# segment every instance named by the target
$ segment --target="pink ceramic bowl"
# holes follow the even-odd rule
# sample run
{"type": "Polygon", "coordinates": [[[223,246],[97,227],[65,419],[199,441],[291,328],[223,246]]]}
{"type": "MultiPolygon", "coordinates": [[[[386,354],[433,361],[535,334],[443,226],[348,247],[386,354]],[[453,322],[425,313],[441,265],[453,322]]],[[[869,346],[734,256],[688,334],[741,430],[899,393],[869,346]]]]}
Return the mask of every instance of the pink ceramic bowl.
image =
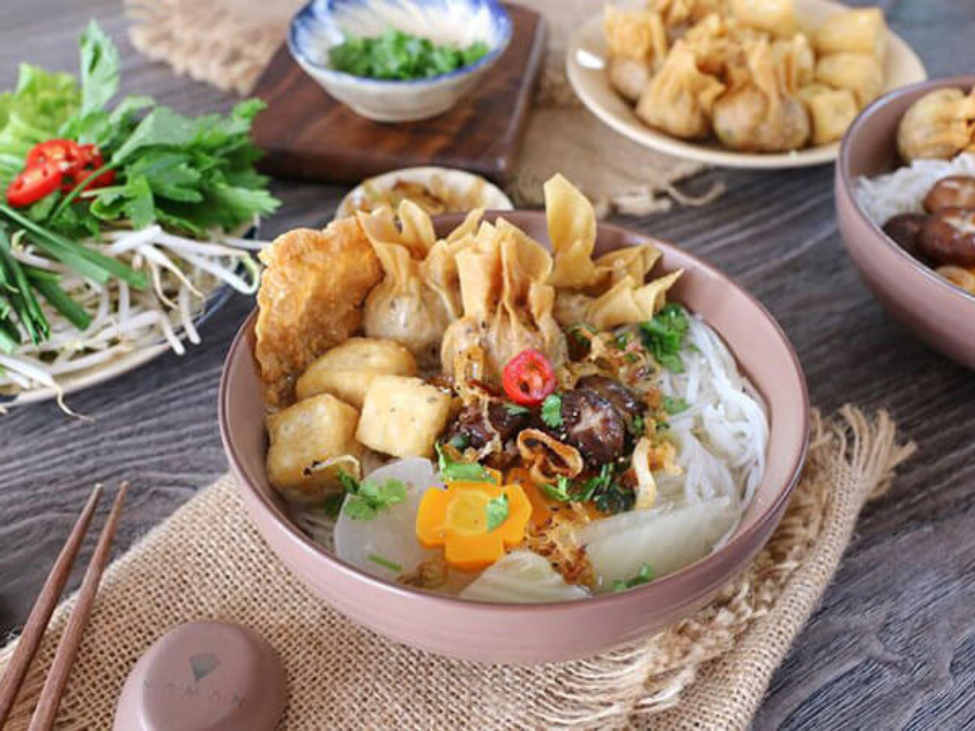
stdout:
{"type": "MultiPolygon", "coordinates": [[[[481,603],[439,596],[386,582],[359,572],[307,538],[286,516],[281,503],[267,481],[264,464],[266,445],[263,406],[253,359],[254,313],[244,324],[231,347],[223,373],[219,397],[220,425],[226,451],[248,512],[272,551],[318,596],[352,620],[402,643],[456,658],[486,662],[535,663],[586,657],[663,629],[704,605],[757,554],[776,527],[798,480],[806,452],[809,419],[808,396],[800,364],[783,331],[759,303],[721,273],[669,243],[656,242],[663,253],[662,270],[686,269],[673,298],[700,314],[721,334],[769,406],[771,426],[766,474],[734,537],[721,549],[690,566],[631,591],[581,601],[531,605],[481,603]]],[[[599,225],[598,254],[646,241],[646,237],[610,225],[599,225]]],[[[541,212],[506,212],[502,215],[541,242],[547,241],[545,215],[541,212]]],[[[461,221],[461,216],[446,216],[438,220],[438,233],[445,234],[461,221]]]]}
{"type": "Polygon", "coordinates": [[[897,153],[896,138],[899,121],[913,102],[933,90],[945,87],[958,87],[968,91],[975,82],[975,75],[924,82],[904,87],[882,97],[866,108],[850,127],[843,140],[835,175],[835,198],[839,229],[846,246],[864,281],[887,311],[922,340],[945,355],[971,368],[975,368],[975,297],[952,285],[898,246],[884,234],[880,227],[870,220],[854,198],[854,187],[859,176],[871,177],[890,172],[902,164],[897,153]]]}

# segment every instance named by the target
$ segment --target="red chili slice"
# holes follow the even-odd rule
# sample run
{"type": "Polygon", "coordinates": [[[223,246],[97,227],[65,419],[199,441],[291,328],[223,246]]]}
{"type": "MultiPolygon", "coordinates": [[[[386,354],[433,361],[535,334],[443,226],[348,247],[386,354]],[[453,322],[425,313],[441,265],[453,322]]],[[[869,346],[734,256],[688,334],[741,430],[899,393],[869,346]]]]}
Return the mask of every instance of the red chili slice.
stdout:
{"type": "Polygon", "coordinates": [[[533,349],[526,349],[510,360],[503,370],[502,383],[506,395],[515,403],[526,406],[536,406],[542,403],[547,396],[554,392],[556,385],[554,369],[543,353],[533,349]]]}
{"type": "Polygon", "coordinates": [[[26,160],[26,168],[45,162],[53,162],[59,164],[63,172],[85,165],[90,159],[89,153],[83,148],[88,147],[94,148],[94,145],[81,146],[72,140],[66,139],[53,139],[36,145],[29,151],[26,160]]]}
{"type": "Polygon", "coordinates": [[[58,163],[50,160],[27,167],[10,184],[7,189],[7,202],[14,207],[25,207],[45,197],[58,189],[63,176],[58,163]]]}

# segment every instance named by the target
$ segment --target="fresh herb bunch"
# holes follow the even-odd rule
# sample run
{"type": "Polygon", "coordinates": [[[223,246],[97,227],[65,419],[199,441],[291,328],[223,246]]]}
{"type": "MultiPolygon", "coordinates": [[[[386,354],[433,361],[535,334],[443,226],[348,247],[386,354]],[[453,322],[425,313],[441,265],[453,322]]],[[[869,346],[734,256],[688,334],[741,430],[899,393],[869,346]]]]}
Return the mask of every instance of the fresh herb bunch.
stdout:
{"type": "Polygon", "coordinates": [[[676,303],[668,303],[650,320],[640,324],[644,345],[658,363],[665,368],[677,373],[683,372],[684,368],[683,362],[679,354],[684,349],[686,337],[690,326],[686,310],[676,303]]]}
{"type": "MultiPolygon", "coordinates": [[[[0,207],[0,347],[10,352],[26,337],[35,344],[46,340],[51,328],[37,298],[45,299],[80,330],[88,325],[88,315],[58,286],[59,276],[19,262],[10,252],[27,243],[77,273],[102,285],[115,277],[138,289],[147,287],[147,276],[98,251],[97,237],[105,226],[141,228],[157,223],[170,231],[202,238],[211,228],[229,231],[274,211],[279,204],[267,191],[267,180],[253,169],[259,153],[250,139],[251,121],[264,104],[256,100],[241,102],[228,116],[208,115],[190,120],[144,96],[129,96],[110,107],[119,85],[118,51],[94,20],[80,37],[80,79],[22,64],[16,89],[0,95],[0,185],[9,192],[0,207]],[[66,174],[61,185],[35,187],[27,201],[10,196],[17,183],[32,179],[27,174],[40,168],[28,159],[55,143],[86,148],[100,166],[73,178],[66,174]]],[[[44,169],[61,179],[61,171],[50,162],[44,169]]]]}
{"type": "Polygon", "coordinates": [[[348,37],[342,44],[332,47],[329,52],[331,66],[335,69],[355,76],[387,80],[404,80],[426,78],[442,75],[472,64],[484,57],[490,49],[484,42],[477,42],[463,49],[448,44],[438,45],[429,40],[391,28],[376,38],[348,37]]]}

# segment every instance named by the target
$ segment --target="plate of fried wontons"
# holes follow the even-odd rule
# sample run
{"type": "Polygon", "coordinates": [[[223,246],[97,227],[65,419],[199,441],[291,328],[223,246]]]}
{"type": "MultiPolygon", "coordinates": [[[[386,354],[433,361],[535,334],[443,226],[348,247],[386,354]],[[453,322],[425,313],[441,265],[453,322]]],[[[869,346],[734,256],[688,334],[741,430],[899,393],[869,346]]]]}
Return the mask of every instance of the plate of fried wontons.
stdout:
{"type": "Polygon", "coordinates": [[[571,40],[567,60],[568,77],[575,91],[585,105],[606,124],[636,142],[664,153],[721,166],[744,168],[788,168],[830,163],[837,157],[840,139],[859,112],[884,92],[928,78],[924,66],[912,49],[888,28],[882,9],[876,7],[852,8],[826,0],[621,0],[584,24],[571,40]]]}

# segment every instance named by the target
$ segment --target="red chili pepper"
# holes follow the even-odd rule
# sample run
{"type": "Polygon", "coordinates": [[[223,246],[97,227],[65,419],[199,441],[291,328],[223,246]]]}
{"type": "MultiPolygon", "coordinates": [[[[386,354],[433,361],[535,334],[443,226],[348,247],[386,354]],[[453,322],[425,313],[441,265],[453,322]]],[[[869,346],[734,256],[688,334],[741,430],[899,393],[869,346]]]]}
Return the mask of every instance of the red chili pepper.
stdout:
{"type": "Polygon", "coordinates": [[[28,167],[19,174],[10,184],[7,189],[7,202],[14,207],[25,207],[43,198],[58,189],[63,177],[62,172],[57,162],[49,160],[28,167]]]}
{"type": "Polygon", "coordinates": [[[67,171],[82,166],[90,159],[85,147],[95,147],[91,145],[82,146],[72,140],[65,139],[53,139],[36,145],[29,151],[26,160],[25,166],[29,167],[46,162],[58,163],[62,171],[67,171]]]}
{"type": "Polygon", "coordinates": [[[554,392],[556,385],[554,369],[543,353],[533,349],[526,349],[510,360],[503,370],[502,383],[505,393],[515,403],[526,406],[536,406],[542,403],[547,396],[554,392]]]}

